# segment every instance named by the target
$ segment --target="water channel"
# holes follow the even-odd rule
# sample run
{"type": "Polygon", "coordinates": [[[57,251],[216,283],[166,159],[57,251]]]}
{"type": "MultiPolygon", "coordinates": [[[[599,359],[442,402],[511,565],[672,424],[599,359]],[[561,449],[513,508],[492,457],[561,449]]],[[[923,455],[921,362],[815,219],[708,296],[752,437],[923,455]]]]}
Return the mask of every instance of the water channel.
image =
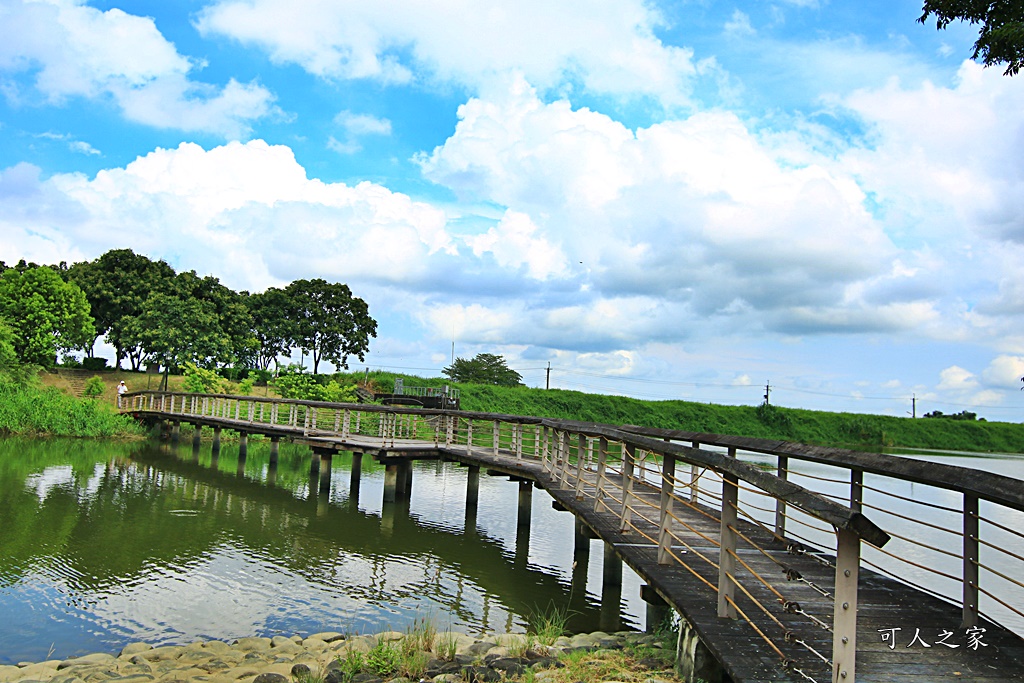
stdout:
{"type": "Polygon", "coordinates": [[[466,506],[466,471],[452,463],[422,461],[415,465],[410,502],[383,504],[383,468],[364,456],[358,486],[353,485],[350,456],[335,457],[328,488],[310,474],[309,449],[283,445],[277,467],[270,467],[269,446],[251,441],[245,459],[230,442],[214,456],[208,443],[195,452],[190,444],[124,443],[75,440],[0,439],[0,665],[118,649],[131,641],[178,645],[200,638],[289,635],[331,630],[353,633],[402,630],[426,615],[438,627],[474,633],[524,631],[532,611],[570,610],[570,630],[644,628],[645,607],[639,596],[641,580],[625,567],[620,591],[603,587],[601,541],[593,540],[591,554],[573,555],[573,515],[553,510],[545,492],[534,492],[529,531],[517,527],[518,484],[503,477],[482,476],[476,512],[466,506]]]}

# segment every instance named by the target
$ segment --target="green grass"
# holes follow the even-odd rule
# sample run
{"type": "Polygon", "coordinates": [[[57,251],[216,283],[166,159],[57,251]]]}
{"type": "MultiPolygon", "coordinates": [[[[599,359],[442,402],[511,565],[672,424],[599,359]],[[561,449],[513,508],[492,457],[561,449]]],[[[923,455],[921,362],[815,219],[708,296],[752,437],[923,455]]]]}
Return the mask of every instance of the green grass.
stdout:
{"type": "MultiPolygon", "coordinates": [[[[483,385],[459,384],[462,410],[545,417],[620,425],[625,424],[789,441],[817,445],[875,451],[895,447],[982,452],[1024,453],[1024,425],[1016,423],[899,417],[869,414],[825,412],[775,406],[728,406],[682,401],[647,401],[625,397],[593,394],[556,389],[512,388],[483,385]]],[[[367,377],[378,387],[390,392],[396,377],[403,377],[406,386],[441,386],[452,383],[444,378],[426,378],[383,372],[370,372],[367,377]]],[[[362,380],[364,373],[351,373],[351,378],[362,380]]],[[[479,438],[489,439],[489,433],[479,438]]]]}
{"type": "Polygon", "coordinates": [[[52,388],[44,389],[29,385],[20,385],[0,380],[0,434],[7,435],[93,437],[112,437],[141,436],[144,429],[130,418],[119,415],[107,404],[91,400],[74,398],[52,388]]]}

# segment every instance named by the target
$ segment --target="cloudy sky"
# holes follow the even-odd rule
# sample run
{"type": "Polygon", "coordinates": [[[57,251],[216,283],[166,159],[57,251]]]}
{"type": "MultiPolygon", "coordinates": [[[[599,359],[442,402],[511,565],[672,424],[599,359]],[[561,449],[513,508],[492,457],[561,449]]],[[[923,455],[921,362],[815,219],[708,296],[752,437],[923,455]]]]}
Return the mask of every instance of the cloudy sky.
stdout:
{"type": "Polygon", "coordinates": [[[972,410],[990,419],[1020,421],[1024,408],[1024,197],[1024,81],[967,61],[975,35],[969,27],[921,25],[921,0],[674,0],[521,0],[517,2],[294,0],[95,1],[0,0],[0,261],[79,262],[122,247],[252,292],[313,276],[348,283],[380,322],[366,365],[436,375],[455,354],[502,353],[531,386],[543,386],[549,362],[552,387],[755,406],[771,382],[773,404],[905,415],[916,396],[918,412],[972,410]]]}

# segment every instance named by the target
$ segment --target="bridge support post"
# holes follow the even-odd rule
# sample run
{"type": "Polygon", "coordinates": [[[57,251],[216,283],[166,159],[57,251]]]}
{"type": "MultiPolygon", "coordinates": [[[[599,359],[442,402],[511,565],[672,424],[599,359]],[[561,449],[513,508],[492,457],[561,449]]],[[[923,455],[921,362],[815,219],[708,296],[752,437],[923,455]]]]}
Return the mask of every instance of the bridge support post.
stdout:
{"type": "Polygon", "coordinates": [[[609,543],[605,542],[604,549],[601,600],[601,609],[599,619],[600,630],[610,632],[619,630],[620,624],[622,581],[622,562],[615,551],[614,546],[609,543]]]}
{"type": "Polygon", "coordinates": [[[392,503],[397,500],[398,472],[399,467],[397,463],[389,463],[385,465],[385,473],[383,499],[383,503],[392,503]]]}
{"type": "Polygon", "coordinates": [[[324,493],[329,492],[331,483],[333,451],[325,450],[320,455],[319,480],[319,492],[324,493]]]}
{"type": "Polygon", "coordinates": [[[411,494],[413,471],[412,462],[407,460],[399,463],[398,468],[396,486],[396,499],[404,501],[410,500],[411,494]]]}
{"type": "Polygon", "coordinates": [[[464,527],[464,531],[467,535],[476,533],[480,475],[480,466],[470,465],[468,469],[466,501],[464,527]]]}
{"type": "Polygon", "coordinates": [[[276,485],[276,482],[278,469],[277,464],[278,466],[277,460],[271,460],[268,466],[266,482],[268,486],[272,486],[276,485]]]}
{"type": "Polygon", "coordinates": [[[193,431],[192,444],[194,449],[198,449],[200,447],[201,439],[202,425],[196,424],[193,431]]]}
{"type": "Polygon", "coordinates": [[[480,467],[476,465],[469,465],[468,470],[466,500],[467,509],[471,505],[475,508],[478,501],[480,477],[480,467]]]}
{"type": "Polygon", "coordinates": [[[640,588],[640,593],[641,599],[646,603],[646,611],[645,632],[649,634],[655,633],[658,629],[668,621],[673,611],[670,605],[649,585],[643,584],[640,588]]]}
{"type": "Polygon", "coordinates": [[[622,561],[618,556],[613,545],[605,541],[604,546],[604,556],[602,582],[605,585],[621,585],[622,579],[622,561]]]}
{"type": "Polygon", "coordinates": [[[723,672],[720,662],[713,656],[708,648],[699,638],[695,630],[686,619],[681,619],[680,624],[679,635],[677,644],[675,668],[678,675],[683,681],[691,682],[701,680],[710,683],[720,683],[723,679],[723,672]]]}
{"type": "Polygon", "coordinates": [[[270,463],[275,464],[278,462],[279,454],[280,437],[274,436],[271,437],[270,450],[270,463]]]}
{"type": "Polygon", "coordinates": [[[362,453],[353,453],[349,487],[349,497],[348,501],[350,508],[354,510],[358,508],[360,490],[361,472],[362,453]]]}
{"type": "Polygon", "coordinates": [[[319,451],[314,449],[312,452],[311,462],[310,467],[309,474],[311,478],[315,477],[319,477],[321,456],[319,451]]]}
{"type": "Polygon", "coordinates": [[[582,519],[578,516],[574,516],[574,554],[585,552],[589,553],[591,536],[588,532],[589,531],[582,519]]]}
{"type": "Polygon", "coordinates": [[[176,445],[180,439],[180,422],[176,421],[171,423],[171,442],[176,445]]]}
{"type": "Polygon", "coordinates": [[[219,451],[221,445],[220,441],[222,428],[218,426],[214,428],[214,432],[213,443],[212,447],[213,451],[219,451]]]}
{"type": "Polygon", "coordinates": [[[532,499],[533,485],[531,481],[525,480],[518,481],[518,498],[517,528],[530,527],[532,512],[532,499]]]}
{"type": "Polygon", "coordinates": [[[244,460],[247,454],[248,442],[248,433],[244,432],[239,432],[239,454],[240,458],[244,460]]]}
{"type": "Polygon", "coordinates": [[[531,482],[526,480],[518,481],[519,489],[519,497],[517,519],[515,562],[516,567],[525,567],[528,561],[532,512],[532,494],[533,486],[531,482]]]}

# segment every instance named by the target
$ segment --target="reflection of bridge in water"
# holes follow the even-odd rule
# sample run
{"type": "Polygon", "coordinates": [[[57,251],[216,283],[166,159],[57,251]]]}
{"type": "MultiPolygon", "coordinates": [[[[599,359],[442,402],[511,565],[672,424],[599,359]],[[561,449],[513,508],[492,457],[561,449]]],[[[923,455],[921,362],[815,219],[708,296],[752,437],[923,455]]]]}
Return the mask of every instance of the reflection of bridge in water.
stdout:
{"type": "Polygon", "coordinates": [[[1020,548],[1024,489],[1019,481],[962,468],[920,463],[899,458],[762,440],[492,414],[220,396],[145,392],[130,396],[127,410],[143,420],[167,420],[176,438],[181,421],[194,424],[196,444],[202,427],[213,427],[215,450],[223,427],[238,431],[243,452],[250,432],[270,436],[272,462],[282,437],[313,448],[312,472],[327,473],[336,451],[354,451],[353,477],[367,452],[385,464],[384,504],[408,500],[414,459],[445,458],[470,467],[466,503],[476,503],[480,468],[520,480],[520,510],[526,506],[534,484],[546,489],[559,505],[577,516],[576,551],[589,549],[589,536],[605,541],[604,584],[621,581],[621,559],[646,580],[645,595],[655,613],[672,607],[682,618],[676,661],[686,680],[779,681],[887,681],[910,675],[923,682],[1023,680],[1024,639],[992,619],[1024,618],[1024,557],[1006,548],[1020,548]],[[961,506],[923,501],[897,492],[908,481],[961,499],[961,506]],[[773,459],[767,470],[739,460],[745,453],[773,459]],[[810,476],[789,462],[818,464],[829,471],[810,476]],[[954,591],[919,576],[922,570],[954,584],[954,591]],[[889,534],[864,514],[885,519],[889,534]],[[957,541],[931,539],[936,532],[952,535],[957,541]]]}
{"type": "MultiPolygon", "coordinates": [[[[379,602],[388,600],[383,564],[400,556],[429,564],[434,571],[423,571],[429,579],[406,587],[403,593],[435,599],[465,623],[482,627],[488,622],[488,595],[501,595],[511,613],[526,614],[547,604],[567,605],[576,612],[580,627],[591,626],[598,615],[605,629],[619,629],[619,593],[607,592],[601,609],[586,601],[586,557],[576,564],[570,585],[528,563],[529,541],[529,508],[517,526],[515,552],[510,555],[501,541],[477,532],[477,506],[471,501],[466,505],[462,530],[421,523],[411,511],[408,496],[382,504],[380,515],[359,510],[360,466],[351,468],[346,498],[332,499],[332,476],[338,468],[320,466],[308,478],[308,499],[297,498],[293,492],[275,486],[278,476],[278,461],[269,462],[265,482],[245,476],[246,454],[239,452],[235,472],[222,470],[225,455],[215,456],[208,466],[199,465],[198,459],[181,454],[169,458],[164,451],[141,450],[132,457],[137,465],[162,476],[161,488],[172,501],[178,499],[182,508],[197,507],[208,512],[220,512],[229,525],[233,516],[240,522],[230,526],[234,535],[253,548],[274,546],[282,564],[314,583],[342,584],[346,594],[363,600],[379,602]],[[461,602],[464,585],[468,581],[483,590],[483,618],[461,602]],[[370,577],[350,576],[351,556],[339,556],[339,547],[364,559],[374,570],[370,577]],[[456,593],[448,594],[446,584],[455,583],[456,593]],[[292,546],[293,539],[302,536],[302,547],[292,546]]],[[[205,545],[212,545],[216,539],[211,537],[205,545]]]]}

